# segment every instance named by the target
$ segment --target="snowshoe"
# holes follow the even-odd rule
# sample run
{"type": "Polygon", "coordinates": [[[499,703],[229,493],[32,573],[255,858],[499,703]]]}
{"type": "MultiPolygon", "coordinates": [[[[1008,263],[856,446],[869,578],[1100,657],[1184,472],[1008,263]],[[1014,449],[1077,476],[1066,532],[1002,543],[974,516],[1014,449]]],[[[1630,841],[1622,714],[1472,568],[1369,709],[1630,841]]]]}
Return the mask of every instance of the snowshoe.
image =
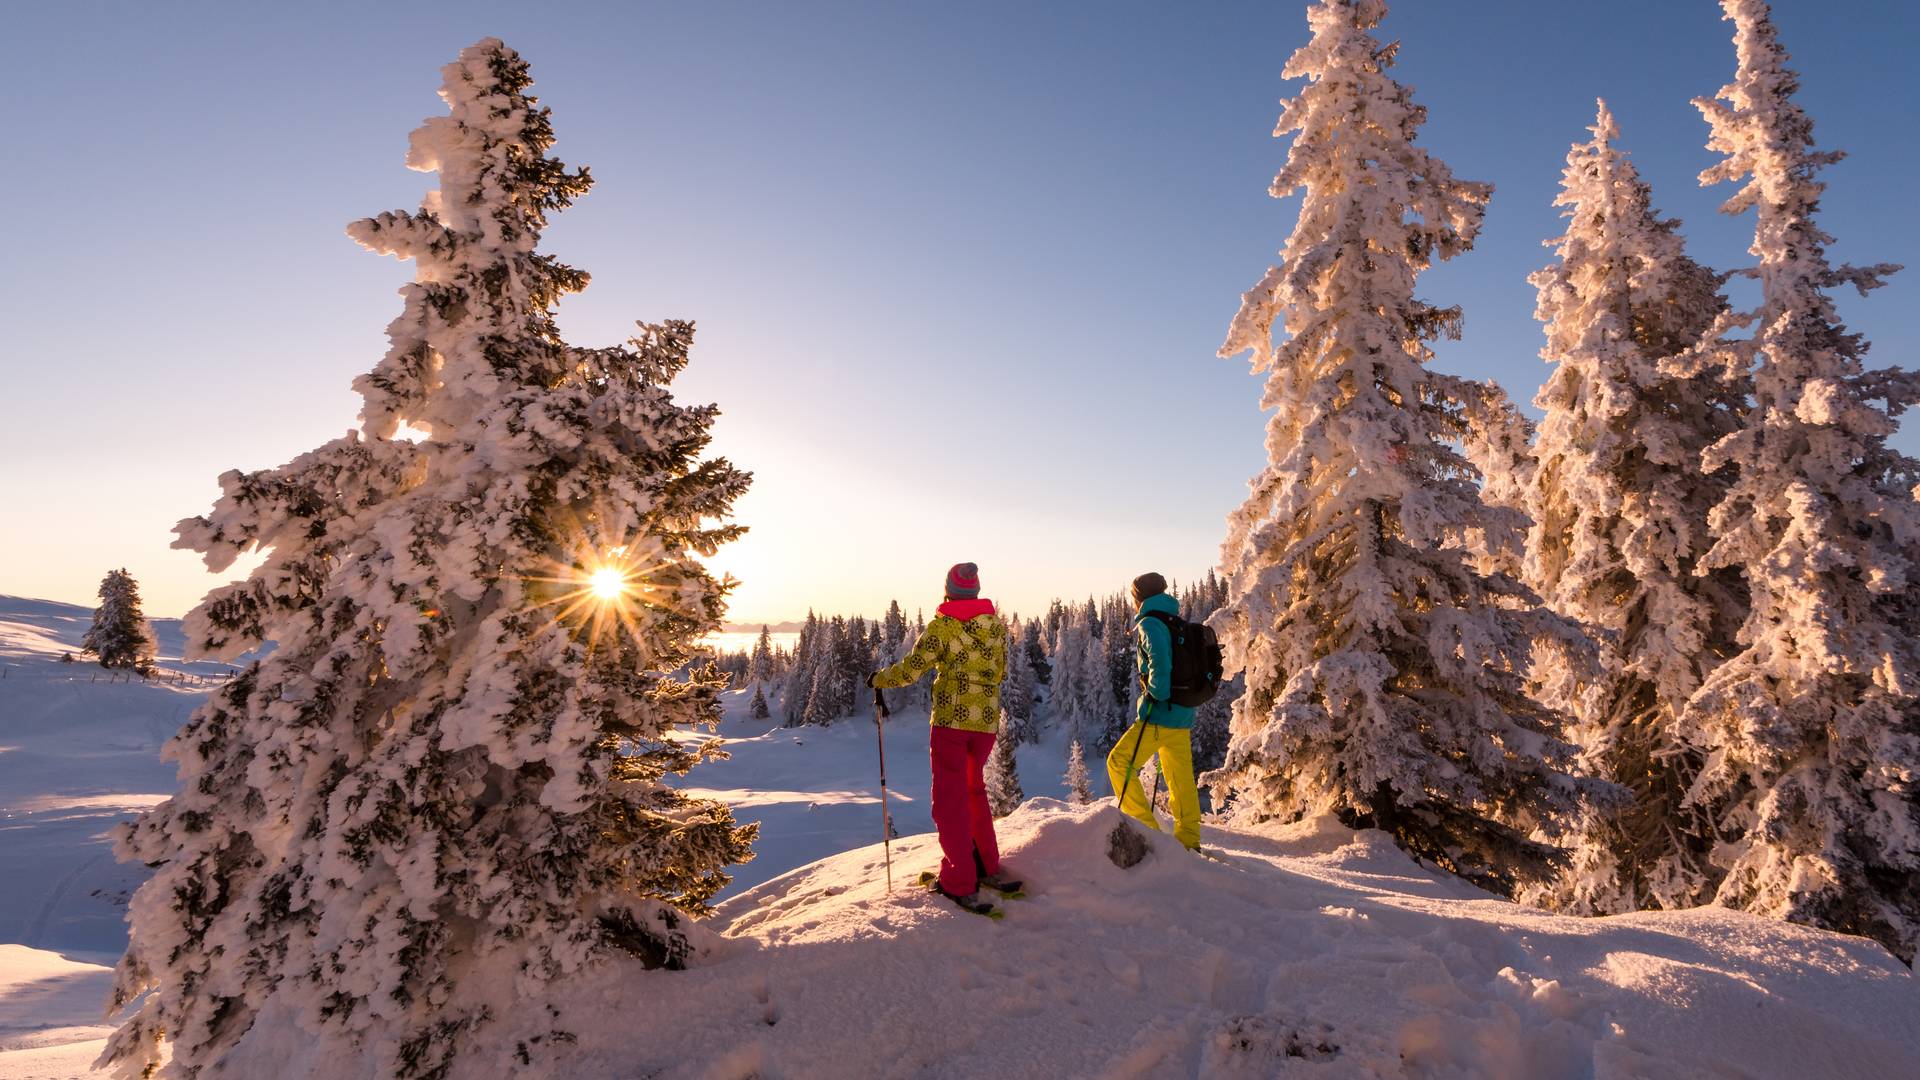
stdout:
{"type": "Polygon", "coordinates": [[[919,879],[920,883],[934,893],[948,899],[963,910],[973,914],[980,915],[997,921],[1003,919],[1004,914],[997,906],[990,902],[979,900],[977,892],[971,896],[957,896],[944,890],[939,884],[937,874],[930,872],[923,872],[919,879]]]}
{"type": "Polygon", "coordinates": [[[994,891],[1007,900],[1026,899],[1022,881],[1007,879],[998,874],[980,878],[979,883],[980,887],[994,891]]]}

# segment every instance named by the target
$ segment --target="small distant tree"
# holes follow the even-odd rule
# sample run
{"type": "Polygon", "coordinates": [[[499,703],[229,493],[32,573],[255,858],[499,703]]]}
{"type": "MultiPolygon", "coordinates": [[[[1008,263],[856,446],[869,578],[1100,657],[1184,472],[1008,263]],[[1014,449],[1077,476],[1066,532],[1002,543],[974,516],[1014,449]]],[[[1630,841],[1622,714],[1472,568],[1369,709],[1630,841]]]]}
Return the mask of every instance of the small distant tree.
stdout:
{"type": "Polygon", "coordinates": [[[95,655],[104,668],[147,670],[151,665],[156,649],[153,634],[142,612],[138,586],[128,571],[124,568],[108,572],[97,591],[101,602],[82,641],[83,651],[95,655]]]}
{"type": "Polygon", "coordinates": [[[1001,719],[1001,736],[996,739],[986,766],[985,781],[989,804],[994,817],[1004,817],[1018,807],[1025,799],[1017,773],[1014,741],[1004,735],[1010,721],[1003,709],[1001,719]]]}
{"type": "Polygon", "coordinates": [[[770,718],[770,709],[761,686],[756,682],[754,691],[749,707],[749,714],[754,719],[762,720],[770,718]]]}
{"type": "Polygon", "coordinates": [[[1076,805],[1086,805],[1092,801],[1093,795],[1090,776],[1084,758],[1081,743],[1076,739],[1070,744],[1066,770],[1064,776],[1070,802],[1076,805]]]}

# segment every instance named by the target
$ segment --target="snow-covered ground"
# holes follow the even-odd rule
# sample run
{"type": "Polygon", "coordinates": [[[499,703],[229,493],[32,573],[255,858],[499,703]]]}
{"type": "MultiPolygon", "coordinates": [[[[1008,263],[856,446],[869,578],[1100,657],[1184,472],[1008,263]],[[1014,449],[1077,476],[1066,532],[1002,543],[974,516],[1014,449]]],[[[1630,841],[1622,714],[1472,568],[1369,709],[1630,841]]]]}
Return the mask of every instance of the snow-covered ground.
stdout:
{"type": "MultiPolygon", "coordinates": [[[[736,692],[721,730],[734,757],[702,767],[689,781],[763,824],[757,859],[739,868],[696,969],[672,974],[614,965],[546,1002],[579,1041],[552,1069],[570,1078],[942,1076],[1049,1077],[1884,1077],[1920,1075],[1920,985],[1876,944],[1716,910],[1575,920],[1515,907],[1412,863],[1379,834],[1356,834],[1325,822],[1261,831],[1207,830],[1220,861],[1197,858],[1158,837],[1144,863],[1123,871],[1106,857],[1115,812],[1060,804],[1064,750],[1055,740],[1020,749],[1020,776],[1031,801],[1001,826],[1009,865],[1032,883],[1000,923],[961,913],[913,887],[913,876],[938,860],[928,818],[925,720],[898,715],[887,729],[887,762],[897,828],[892,896],[883,883],[874,726],[864,718],[803,730],[749,719],[736,692]]],[[[99,1047],[107,967],[124,940],[117,901],[138,875],[113,863],[101,834],[112,821],[170,791],[173,775],[156,748],[199,699],[191,685],[86,682],[96,667],[56,663],[85,627],[86,610],[0,597],[0,972],[0,1079],[81,1076],[99,1047]]],[[[266,1023],[225,1076],[367,1075],[305,1057],[296,1027],[266,1023]]],[[[556,1024],[545,1010],[514,1001],[490,1029],[469,1076],[538,1075],[509,1065],[518,1040],[556,1024]]],[[[178,656],[177,628],[159,625],[162,652],[178,656]]]]}
{"type": "Polygon", "coordinates": [[[225,665],[180,662],[183,640],[177,620],[154,620],[162,677],[151,681],[105,673],[92,662],[60,663],[66,652],[79,656],[79,643],[92,617],[90,608],[0,595],[0,1077],[77,1075],[85,1069],[107,1031],[99,1014],[110,984],[110,966],[125,948],[124,899],[144,875],[115,861],[105,834],[113,823],[166,797],[175,787],[174,769],[159,760],[159,748],[229,668],[225,665]]]}

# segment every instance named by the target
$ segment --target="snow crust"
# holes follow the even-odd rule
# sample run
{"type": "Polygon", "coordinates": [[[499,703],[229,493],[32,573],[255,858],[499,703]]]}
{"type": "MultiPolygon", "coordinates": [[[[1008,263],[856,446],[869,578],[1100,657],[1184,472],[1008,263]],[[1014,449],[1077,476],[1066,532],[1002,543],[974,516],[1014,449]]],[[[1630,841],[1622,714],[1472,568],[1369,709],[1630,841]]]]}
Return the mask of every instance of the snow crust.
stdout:
{"type": "MultiPolygon", "coordinates": [[[[1002,923],[967,915],[907,884],[913,872],[938,862],[933,836],[909,836],[894,843],[895,892],[886,894],[878,844],[795,869],[722,904],[718,937],[691,972],[646,972],[621,964],[566,983],[540,1002],[498,1002],[508,1015],[471,1061],[509,1061],[517,1040],[561,1026],[580,1040],[553,1064],[551,1075],[727,1078],[868,1076],[1265,1077],[1293,1075],[1490,1078],[1911,1075],[1920,1069],[1920,993],[1909,971],[1873,943],[1718,909],[1581,919],[1546,914],[1503,901],[1412,862],[1380,831],[1353,832],[1323,819],[1292,827],[1208,831],[1218,861],[1188,855],[1168,836],[1148,837],[1149,858],[1129,871],[1107,860],[1108,835],[1122,820],[1107,800],[1088,808],[1034,798],[999,826],[1008,865],[1027,880],[1030,900],[1008,902],[1002,923]]],[[[234,1075],[276,1064],[279,1075],[354,1075],[302,1057],[300,1045],[262,1036],[242,1047],[234,1075]]]]}

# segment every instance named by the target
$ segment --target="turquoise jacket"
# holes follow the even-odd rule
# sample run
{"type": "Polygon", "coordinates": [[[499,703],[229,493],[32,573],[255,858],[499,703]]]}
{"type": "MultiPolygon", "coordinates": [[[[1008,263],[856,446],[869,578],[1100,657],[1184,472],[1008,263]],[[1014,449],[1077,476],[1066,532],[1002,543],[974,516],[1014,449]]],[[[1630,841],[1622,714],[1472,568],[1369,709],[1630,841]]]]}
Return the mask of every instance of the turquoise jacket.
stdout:
{"type": "Polygon", "coordinates": [[[1179,616],[1178,602],[1173,596],[1163,593],[1147,598],[1142,604],[1134,624],[1138,643],[1137,666],[1142,689],[1136,705],[1136,720],[1165,727],[1190,729],[1194,721],[1194,709],[1176,705],[1167,700],[1171,693],[1172,637],[1165,623],[1147,614],[1154,611],[1179,616]]]}

